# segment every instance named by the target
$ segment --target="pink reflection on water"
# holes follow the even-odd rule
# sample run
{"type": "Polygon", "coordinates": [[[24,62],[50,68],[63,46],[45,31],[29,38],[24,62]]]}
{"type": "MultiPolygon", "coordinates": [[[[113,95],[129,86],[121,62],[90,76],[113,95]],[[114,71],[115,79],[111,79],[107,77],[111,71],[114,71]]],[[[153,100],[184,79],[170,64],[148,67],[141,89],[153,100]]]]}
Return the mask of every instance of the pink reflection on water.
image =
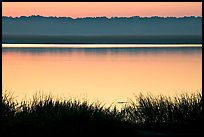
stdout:
{"type": "Polygon", "coordinates": [[[30,98],[36,91],[50,92],[54,95],[77,98],[86,98],[92,101],[99,100],[108,104],[115,101],[125,101],[129,98],[133,98],[134,94],[151,92],[153,94],[162,94],[173,95],[183,91],[194,92],[202,89],[202,53],[201,49],[195,51],[191,50],[178,52],[174,51],[170,52],[166,50],[159,51],[154,49],[149,51],[148,50],[137,52],[137,50],[133,52],[128,51],[106,50],[81,50],[57,51],[35,52],[24,52],[16,51],[2,52],[2,70],[3,90],[7,89],[11,91],[21,99],[26,95],[30,98]]]}

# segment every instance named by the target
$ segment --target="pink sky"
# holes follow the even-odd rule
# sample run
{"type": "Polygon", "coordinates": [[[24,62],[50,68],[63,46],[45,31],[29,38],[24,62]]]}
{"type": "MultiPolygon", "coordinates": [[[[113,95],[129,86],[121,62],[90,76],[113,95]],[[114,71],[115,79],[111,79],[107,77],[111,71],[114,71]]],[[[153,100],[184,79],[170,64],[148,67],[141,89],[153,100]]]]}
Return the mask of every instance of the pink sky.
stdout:
{"type": "Polygon", "coordinates": [[[178,17],[183,16],[202,16],[202,2],[2,2],[2,16],[13,16],[11,17],[22,16],[38,15],[45,16],[66,16],[74,18],[81,17],[89,17],[104,16],[108,17],[119,16],[123,16],[127,17],[132,16],[169,16],[174,16],[178,17]]]}

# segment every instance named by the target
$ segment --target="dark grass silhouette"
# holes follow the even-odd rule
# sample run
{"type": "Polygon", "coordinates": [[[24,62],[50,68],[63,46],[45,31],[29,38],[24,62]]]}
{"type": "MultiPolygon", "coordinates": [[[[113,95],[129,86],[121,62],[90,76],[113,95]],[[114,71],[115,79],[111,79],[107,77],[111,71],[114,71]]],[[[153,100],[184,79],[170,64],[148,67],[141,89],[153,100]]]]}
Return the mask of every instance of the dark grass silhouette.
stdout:
{"type": "Polygon", "coordinates": [[[141,94],[137,96],[135,101],[131,100],[129,105],[124,106],[121,111],[121,112],[125,119],[134,123],[138,128],[143,129],[152,130],[156,130],[159,132],[166,132],[169,134],[173,134],[170,132],[174,132],[176,134],[186,135],[190,135],[201,134],[202,130],[202,128],[201,130],[203,120],[202,111],[202,97],[201,93],[193,93],[191,94],[183,93],[179,95],[174,97],[170,97],[161,95],[156,97],[151,95],[145,96],[141,94]]]}
{"type": "Polygon", "coordinates": [[[203,119],[202,114],[202,97],[201,93],[187,94],[181,94],[180,96],[173,98],[162,96],[157,97],[151,96],[145,96],[141,95],[137,97],[135,101],[131,100],[129,104],[124,105],[120,110],[116,108],[116,106],[105,107],[99,103],[89,103],[88,101],[66,100],[55,99],[51,96],[34,96],[32,101],[23,101],[19,103],[15,101],[11,94],[3,94],[2,101],[2,122],[1,133],[4,135],[35,135],[33,136],[42,135],[64,135],[68,136],[73,135],[92,135],[96,136],[103,135],[123,136],[128,135],[134,135],[138,136],[143,135],[172,134],[191,135],[201,134],[201,127],[200,125],[203,119]]]}

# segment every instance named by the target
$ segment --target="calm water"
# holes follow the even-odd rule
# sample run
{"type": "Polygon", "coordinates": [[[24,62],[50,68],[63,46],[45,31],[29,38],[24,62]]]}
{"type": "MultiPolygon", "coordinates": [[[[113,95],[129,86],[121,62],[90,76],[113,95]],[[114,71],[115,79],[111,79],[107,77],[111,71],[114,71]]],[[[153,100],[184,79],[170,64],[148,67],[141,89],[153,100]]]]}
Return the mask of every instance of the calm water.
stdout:
{"type": "Polygon", "coordinates": [[[43,48],[37,47],[39,48],[10,48],[2,48],[2,69],[3,91],[6,90],[14,92],[14,94],[19,100],[23,98],[29,98],[36,92],[41,91],[47,93],[51,93],[56,96],[70,98],[87,99],[91,101],[96,101],[98,100],[109,104],[113,102],[123,101],[127,101],[128,98],[133,98],[134,94],[143,93],[145,94],[149,92],[156,95],[160,94],[173,95],[183,92],[194,92],[198,89],[201,93],[202,87],[202,47],[185,47],[175,48],[177,47],[155,48],[103,48],[43,48]]]}

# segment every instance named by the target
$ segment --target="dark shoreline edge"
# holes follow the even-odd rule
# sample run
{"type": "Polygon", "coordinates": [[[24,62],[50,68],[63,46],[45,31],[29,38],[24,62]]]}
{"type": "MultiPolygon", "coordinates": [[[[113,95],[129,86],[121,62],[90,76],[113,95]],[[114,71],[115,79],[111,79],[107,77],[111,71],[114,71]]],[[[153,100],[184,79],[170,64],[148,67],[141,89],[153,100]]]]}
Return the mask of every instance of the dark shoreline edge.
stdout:
{"type": "Polygon", "coordinates": [[[2,38],[2,44],[202,44],[202,36],[200,35],[196,35],[190,36],[192,35],[183,36],[177,35],[179,36],[169,36],[165,35],[159,36],[135,36],[131,35],[127,36],[128,35],[122,36],[111,36],[113,35],[107,36],[52,36],[44,36],[22,35],[3,35],[2,38]]]}

